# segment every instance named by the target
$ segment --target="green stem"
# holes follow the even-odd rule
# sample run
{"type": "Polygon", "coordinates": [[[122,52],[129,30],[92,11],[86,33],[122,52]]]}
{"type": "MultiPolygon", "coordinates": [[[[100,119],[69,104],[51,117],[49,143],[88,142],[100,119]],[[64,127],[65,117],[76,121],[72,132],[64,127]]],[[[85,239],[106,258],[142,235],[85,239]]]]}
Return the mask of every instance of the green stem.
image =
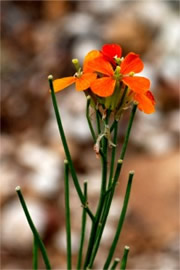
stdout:
{"type": "Polygon", "coordinates": [[[91,100],[91,97],[89,96],[87,96],[87,100],[86,111],[86,116],[90,130],[94,143],[96,143],[96,136],[92,125],[89,112],[89,108],[91,100]]]}
{"type": "MultiPolygon", "coordinates": [[[[85,205],[85,199],[80,186],[78,180],[75,169],[74,168],[70,153],[67,143],[60,115],[58,108],[55,94],[53,84],[53,76],[49,74],[48,78],[51,91],[51,95],[54,109],[58,126],[61,138],[66,156],[66,158],[68,161],[69,166],[74,184],[82,204],[85,205]]],[[[85,208],[92,221],[94,221],[94,216],[88,207],[86,206],[85,208]]]]}
{"type": "Polygon", "coordinates": [[[121,153],[121,157],[122,157],[118,162],[116,168],[114,179],[112,183],[111,191],[106,199],[104,208],[101,220],[100,221],[101,226],[99,228],[97,233],[95,242],[93,250],[91,256],[89,260],[89,267],[92,267],[100,242],[102,235],[106,222],[109,212],[113,197],[116,185],[117,182],[120,175],[121,170],[122,166],[123,158],[124,158],[128,142],[132,125],[137,107],[137,106],[136,102],[133,106],[131,113],[130,118],[127,129],[121,153]]]}
{"type": "MultiPolygon", "coordinates": [[[[107,158],[108,143],[108,139],[104,136],[103,138],[102,147],[103,156],[101,160],[102,162],[102,173],[101,190],[100,199],[101,201],[101,196],[102,198],[105,191],[106,191],[107,175],[107,160],[108,156],[107,158]]],[[[110,114],[110,111],[107,111],[107,113],[104,123],[104,129],[106,125],[108,125],[109,118],[110,114]]]]}
{"type": "Polygon", "coordinates": [[[110,128],[110,132],[111,134],[114,129],[117,121],[116,119],[115,119],[112,124],[110,128]]]}
{"type": "Polygon", "coordinates": [[[35,236],[34,235],[33,250],[33,270],[37,270],[38,268],[38,243],[35,236]]]}
{"type": "MultiPolygon", "coordinates": [[[[105,195],[104,197],[106,190],[107,172],[107,149],[108,143],[107,138],[104,137],[103,139],[102,148],[101,163],[102,161],[102,175],[101,186],[100,197],[98,205],[96,212],[94,224],[93,222],[92,226],[89,241],[86,256],[84,266],[85,270],[89,264],[89,260],[91,257],[92,250],[95,242],[96,233],[98,228],[100,218],[101,218],[103,208],[105,201],[105,195]]],[[[110,112],[107,112],[107,115],[104,122],[104,128],[108,123],[110,112]]]]}
{"type": "Polygon", "coordinates": [[[101,116],[98,109],[96,109],[96,120],[97,126],[98,136],[101,132],[101,126],[100,122],[101,116]]]}
{"type": "Polygon", "coordinates": [[[110,269],[111,270],[117,269],[116,268],[116,267],[120,261],[120,259],[119,258],[115,258],[113,263],[110,269]]]}
{"type": "Polygon", "coordinates": [[[124,247],[124,252],[120,267],[120,270],[125,270],[126,268],[128,255],[130,248],[127,246],[124,247]]]}
{"type": "MultiPolygon", "coordinates": [[[[112,148],[111,160],[110,171],[109,178],[109,182],[108,186],[109,188],[112,182],[112,180],[114,169],[114,165],[116,152],[117,146],[116,146],[112,148]]],[[[114,123],[115,123],[114,126],[114,131],[113,144],[117,145],[117,141],[118,125],[118,121],[115,120],[114,123]]]]}
{"type": "Polygon", "coordinates": [[[95,241],[94,246],[90,257],[88,267],[91,268],[92,266],[97,253],[100,242],[103,232],[106,222],[110,208],[111,204],[115,189],[116,185],[116,184],[118,180],[122,165],[122,160],[118,160],[117,168],[116,171],[112,186],[111,186],[110,190],[111,189],[110,193],[107,195],[107,199],[106,199],[104,208],[103,209],[102,217],[99,223],[100,225],[97,232],[95,239],[94,237],[95,241]]]}
{"type": "Polygon", "coordinates": [[[45,247],[43,243],[35,226],[32,220],[27,207],[21,191],[21,189],[18,185],[18,187],[16,187],[16,191],[18,196],[23,209],[28,222],[32,232],[38,243],[38,245],[41,251],[44,262],[46,266],[46,269],[49,270],[51,269],[50,263],[47,255],[45,247]]]}
{"type": "Polygon", "coordinates": [[[129,139],[130,133],[132,126],[136,111],[137,107],[137,104],[135,103],[134,102],[133,107],[131,113],[130,118],[127,129],[124,141],[121,152],[120,156],[120,160],[121,159],[123,160],[125,155],[129,139]]]}
{"type": "Polygon", "coordinates": [[[132,170],[129,174],[128,184],[127,185],[126,192],[124,200],[123,206],[119,220],[117,228],[112,244],[106,261],[104,265],[103,269],[108,269],[110,263],[112,259],[116,246],[118,242],[119,238],[121,232],[125,217],[129,200],[130,194],[134,173],[132,170]]]}
{"type": "Polygon", "coordinates": [[[122,95],[122,97],[119,104],[118,105],[118,106],[120,109],[123,104],[128,90],[128,86],[126,86],[122,95]]]}
{"type": "Polygon", "coordinates": [[[65,206],[66,224],[66,233],[67,251],[67,269],[70,270],[71,268],[71,227],[70,214],[70,210],[69,193],[69,167],[68,162],[66,159],[64,162],[65,169],[64,171],[65,173],[64,178],[65,196],[65,206]]]}
{"type": "MultiPolygon", "coordinates": [[[[80,244],[78,256],[77,266],[77,270],[81,269],[82,259],[83,248],[85,237],[86,221],[86,212],[84,208],[83,207],[82,218],[81,234],[80,244]]],[[[86,199],[86,204],[87,202],[87,183],[85,180],[84,185],[84,195],[86,199]]]]}

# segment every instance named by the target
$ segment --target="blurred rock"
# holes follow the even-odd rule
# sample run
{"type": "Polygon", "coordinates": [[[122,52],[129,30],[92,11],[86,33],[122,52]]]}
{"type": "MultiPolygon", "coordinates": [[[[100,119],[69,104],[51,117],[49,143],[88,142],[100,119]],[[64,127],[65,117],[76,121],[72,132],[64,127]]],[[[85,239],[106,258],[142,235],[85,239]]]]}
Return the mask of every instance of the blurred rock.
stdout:
{"type": "Polygon", "coordinates": [[[23,177],[22,176],[22,173],[19,167],[11,164],[11,165],[7,162],[1,162],[0,170],[1,174],[1,189],[0,193],[1,199],[1,204],[2,204],[12,196],[15,195],[15,188],[19,183],[19,178],[23,177]]]}
{"type": "Polygon", "coordinates": [[[68,34],[74,35],[85,34],[92,31],[94,25],[94,21],[93,16],[90,15],[90,14],[79,12],[75,12],[68,15],[69,16],[64,17],[63,22],[64,27],[64,31],[68,34]]]}
{"type": "MultiPolygon", "coordinates": [[[[26,219],[25,215],[19,202],[17,197],[16,201],[15,199],[5,205],[2,210],[1,217],[1,237],[2,245],[8,249],[13,250],[18,253],[20,252],[24,253],[29,252],[32,248],[33,236],[26,219]]],[[[43,237],[46,227],[47,221],[47,217],[46,212],[43,205],[36,201],[29,198],[25,197],[26,202],[34,223],[39,233],[43,237]]]]}
{"type": "Polygon", "coordinates": [[[81,10],[85,11],[89,13],[90,12],[99,16],[104,16],[111,15],[113,11],[114,12],[115,12],[119,9],[120,9],[123,4],[123,1],[115,1],[107,0],[103,0],[101,1],[95,1],[79,2],[79,4],[78,8],[81,10]]]}
{"type": "Polygon", "coordinates": [[[42,146],[32,142],[30,143],[24,143],[19,149],[18,154],[18,158],[21,163],[31,168],[32,172],[27,175],[26,179],[29,183],[29,186],[41,195],[48,198],[52,198],[58,191],[61,187],[61,183],[63,161],[58,154],[47,147],[42,146]]]}
{"type": "Polygon", "coordinates": [[[151,269],[166,270],[170,270],[168,269],[174,270],[179,269],[179,266],[175,258],[166,253],[159,253],[161,254],[149,255],[140,255],[134,258],[133,263],[133,269],[138,269],[136,270],[142,269],[142,267],[146,269],[151,269]]]}
{"type": "MultiPolygon", "coordinates": [[[[85,142],[89,140],[91,135],[90,134],[89,128],[87,122],[84,112],[85,112],[86,104],[86,98],[84,94],[85,93],[78,93],[73,87],[72,89],[68,89],[66,95],[62,96],[59,102],[59,108],[64,129],[65,132],[67,137],[71,136],[75,141],[80,142],[85,142]]],[[[51,131],[50,127],[56,129],[57,129],[57,124],[54,115],[54,111],[52,111],[52,114],[53,118],[52,122],[49,122],[50,126],[49,128],[47,125],[47,132],[51,132],[51,131]]]]}
{"type": "Polygon", "coordinates": [[[158,155],[162,155],[167,153],[175,149],[177,145],[177,140],[176,142],[174,135],[169,131],[171,130],[167,130],[167,124],[165,120],[160,113],[156,112],[155,114],[151,115],[146,115],[142,113],[139,113],[138,117],[139,117],[138,121],[135,122],[133,128],[133,135],[131,139],[137,146],[144,149],[150,153],[158,155]],[[158,124],[161,123],[161,125],[158,124]]]}
{"type": "MultiPolygon", "coordinates": [[[[56,248],[62,252],[66,254],[67,250],[66,249],[66,231],[64,230],[59,231],[54,237],[54,240],[56,248]]],[[[79,248],[79,233],[76,232],[72,230],[71,235],[71,242],[72,254],[76,254],[78,252],[79,248]]]]}

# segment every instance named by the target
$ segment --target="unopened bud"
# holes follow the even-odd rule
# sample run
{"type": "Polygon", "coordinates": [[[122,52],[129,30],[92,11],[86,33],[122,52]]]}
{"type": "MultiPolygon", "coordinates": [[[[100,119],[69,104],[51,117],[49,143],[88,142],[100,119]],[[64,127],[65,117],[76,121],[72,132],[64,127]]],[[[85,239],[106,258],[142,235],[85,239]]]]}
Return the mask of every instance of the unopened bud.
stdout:
{"type": "Polygon", "coordinates": [[[79,60],[77,59],[72,59],[72,63],[73,63],[77,72],[79,71],[80,67],[79,60]]]}

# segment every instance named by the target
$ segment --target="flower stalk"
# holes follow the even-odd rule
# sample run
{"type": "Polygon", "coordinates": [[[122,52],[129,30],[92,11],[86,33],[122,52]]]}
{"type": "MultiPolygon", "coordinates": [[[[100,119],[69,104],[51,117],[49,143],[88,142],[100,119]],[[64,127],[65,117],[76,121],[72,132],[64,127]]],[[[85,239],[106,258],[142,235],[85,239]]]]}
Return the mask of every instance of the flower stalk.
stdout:
{"type": "Polygon", "coordinates": [[[130,248],[127,246],[124,247],[124,252],[120,267],[120,270],[125,270],[126,268],[128,255],[130,248]]]}
{"type": "Polygon", "coordinates": [[[65,196],[65,210],[66,220],[65,218],[66,224],[66,235],[67,259],[67,269],[71,270],[72,265],[71,260],[71,228],[70,211],[70,206],[69,189],[69,167],[68,162],[66,159],[64,162],[64,178],[65,196]]]}
{"type": "Polygon", "coordinates": [[[88,206],[85,205],[85,198],[83,194],[80,186],[79,183],[74,166],[73,165],[72,159],[70,153],[67,143],[60,115],[58,108],[55,94],[54,90],[53,81],[53,77],[54,76],[50,75],[48,77],[52,100],[55,113],[58,126],[61,138],[66,156],[74,183],[75,187],[80,199],[82,204],[84,205],[86,210],[93,222],[94,220],[94,216],[93,214],[88,207],[88,206]]]}
{"type": "MultiPolygon", "coordinates": [[[[75,269],[81,269],[82,262],[83,252],[83,247],[85,238],[86,222],[86,212],[84,208],[83,207],[82,215],[82,219],[81,232],[80,245],[78,255],[77,268],[75,269]]],[[[85,181],[84,184],[84,195],[86,199],[86,203],[88,203],[87,200],[87,181],[85,181]]]]}
{"type": "Polygon", "coordinates": [[[35,236],[34,235],[33,246],[33,270],[37,270],[38,268],[38,243],[35,236]]]}
{"type": "Polygon", "coordinates": [[[120,260],[119,258],[115,258],[113,263],[110,269],[111,270],[115,270],[117,265],[119,264],[120,260]]]}
{"type": "MultiPolygon", "coordinates": [[[[30,215],[24,199],[23,195],[19,186],[17,186],[16,189],[17,194],[22,207],[25,214],[26,218],[28,222],[34,237],[35,238],[37,243],[34,243],[37,245],[38,244],[40,250],[42,254],[43,259],[47,270],[51,270],[51,267],[46,250],[46,249],[37,230],[34,224],[30,215]]],[[[37,261],[36,263],[37,257],[37,246],[36,246],[34,247],[35,251],[34,254],[35,258],[33,258],[33,263],[36,268],[37,264],[37,261]]]]}
{"type": "Polygon", "coordinates": [[[89,110],[91,99],[91,97],[89,96],[87,96],[86,112],[86,116],[90,131],[95,145],[96,142],[96,136],[91,122],[89,110]]]}
{"type": "Polygon", "coordinates": [[[108,269],[109,266],[113,256],[115,249],[117,245],[122,228],[124,221],[127,210],[127,208],[129,200],[130,194],[134,173],[132,170],[129,174],[128,184],[127,185],[126,192],[123,204],[123,208],[122,208],[118,224],[116,232],[110,248],[108,256],[103,268],[104,269],[108,269]]]}

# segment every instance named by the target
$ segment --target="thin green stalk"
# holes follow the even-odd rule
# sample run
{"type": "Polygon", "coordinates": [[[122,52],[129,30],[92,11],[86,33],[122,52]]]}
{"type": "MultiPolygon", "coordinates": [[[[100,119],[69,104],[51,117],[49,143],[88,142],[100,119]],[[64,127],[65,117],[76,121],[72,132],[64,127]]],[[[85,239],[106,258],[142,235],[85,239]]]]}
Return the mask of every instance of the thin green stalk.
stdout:
{"type": "Polygon", "coordinates": [[[100,120],[101,118],[100,113],[98,109],[96,109],[96,120],[97,126],[98,136],[101,132],[101,127],[100,120]]]}
{"type": "Polygon", "coordinates": [[[117,228],[112,244],[106,261],[104,265],[103,269],[108,269],[110,263],[112,259],[116,246],[118,242],[119,238],[121,232],[125,217],[129,200],[130,194],[134,173],[132,170],[129,174],[128,184],[127,185],[126,192],[124,200],[123,206],[119,220],[117,228]]]}
{"type": "MultiPolygon", "coordinates": [[[[112,148],[111,161],[110,169],[109,180],[108,186],[109,188],[112,182],[112,180],[114,169],[114,164],[115,160],[116,152],[117,147],[116,146],[112,148]]],[[[117,141],[118,125],[118,121],[115,120],[114,123],[115,123],[114,126],[114,131],[113,144],[117,145],[117,141]]]]}
{"type": "MultiPolygon", "coordinates": [[[[83,209],[82,214],[82,218],[81,233],[80,245],[78,254],[77,269],[77,270],[81,269],[82,260],[83,248],[85,237],[86,221],[86,212],[84,208],[83,209]]],[[[87,183],[85,180],[84,185],[84,195],[86,199],[86,204],[87,202],[87,183]]]]}
{"type": "Polygon", "coordinates": [[[119,258],[115,258],[113,263],[110,269],[111,270],[115,270],[116,268],[116,267],[120,261],[120,259],[119,258]]]}
{"type": "Polygon", "coordinates": [[[115,119],[112,124],[110,128],[110,133],[112,133],[115,127],[116,123],[118,120],[115,119]]]}
{"type": "Polygon", "coordinates": [[[87,96],[87,100],[86,111],[86,116],[87,120],[90,130],[94,143],[96,143],[96,136],[92,125],[89,112],[89,108],[91,100],[91,97],[89,96],[87,96]]]}
{"type": "Polygon", "coordinates": [[[21,189],[18,185],[16,188],[16,191],[19,198],[21,205],[23,209],[28,222],[32,232],[38,243],[39,248],[40,248],[45,265],[46,265],[46,269],[49,270],[51,269],[50,263],[46,251],[45,247],[43,243],[35,226],[30,215],[24,199],[22,194],[21,189]]]}
{"type": "Polygon", "coordinates": [[[103,232],[106,222],[110,208],[113,196],[115,190],[116,184],[118,180],[122,165],[123,161],[122,160],[118,160],[118,162],[115,175],[111,189],[107,196],[103,210],[102,217],[99,223],[100,225],[97,232],[94,245],[89,261],[88,267],[91,268],[93,264],[95,258],[99,247],[100,242],[103,232]]]}
{"type": "Polygon", "coordinates": [[[125,270],[126,269],[128,254],[130,249],[129,246],[125,246],[124,248],[124,252],[120,267],[120,270],[125,270]]]}
{"type": "Polygon", "coordinates": [[[38,243],[36,238],[34,235],[33,248],[33,270],[37,270],[38,268],[38,243]]]}
{"type": "MultiPolygon", "coordinates": [[[[58,126],[61,138],[66,156],[66,158],[68,161],[69,166],[74,184],[82,204],[85,205],[85,199],[80,186],[78,180],[75,169],[74,168],[70,153],[67,143],[60,115],[58,108],[55,94],[53,84],[53,77],[54,76],[50,75],[48,77],[51,93],[52,100],[55,113],[58,126]]],[[[92,221],[94,221],[94,216],[90,209],[89,209],[87,205],[85,208],[92,221]]]]}
{"type": "Polygon", "coordinates": [[[101,226],[99,228],[96,236],[96,240],[94,246],[89,262],[89,267],[92,267],[100,242],[102,235],[106,222],[109,212],[113,197],[115,189],[116,184],[120,175],[121,170],[122,166],[123,159],[126,151],[132,125],[137,107],[137,106],[136,102],[133,106],[131,113],[130,118],[127,129],[126,133],[125,138],[122,149],[120,159],[117,164],[114,178],[113,183],[112,189],[109,193],[108,198],[107,196],[103,212],[102,217],[100,221],[101,226]]]}
{"type": "Polygon", "coordinates": [[[67,250],[67,269],[70,270],[72,266],[71,259],[71,228],[70,211],[70,207],[69,190],[69,167],[68,162],[66,159],[64,162],[64,174],[65,172],[64,178],[65,196],[65,211],[66,221],[66,240],[67,246],[66,244],[67,250]]]}
{"type": "Polygon", "coordinates": [[[123,104],[128,90],[128,86],[126,86],[122,95],[122,97],[119,104],[118,105],[118,106],[120,109],[123,104]]]}
{"type": "MultiPolygon", "coordinates": [[[[108,143],[108,139],[104,136],[103,138],[102,147],[103,156],[105,156],[101,159],[102,163],[102,173],[101,190],[100,199],[101,201],[101,196],[102,198],[105,191],[106,191],[107,175],[107,160],[108,156],[107,158],[108,143]]],[[[107,113],[104,123],[104,129],[106,125],[108,125],[109,118],[110,114],[110,111],[107,111],[107,113]]]]}
{"type": "Polygon", "coordinates": [[[136,111],[137,107],[137,103],[134,103],[133,106],[131,113],[130,118],[127,129],[124,141],[121,152],[120,156],[120,160],[121,159],[123,160],[125,155],[129,139],[130,133],[132,126],[136,111]]]}
{"type": "MultiPolygon", "coordinates": [[[[95,242],[96,233],[98,228],[100,218],[101,218],[103,208],[105,201],[105,196],[104,196],[106,191],[107,173],[107,150],[108,142],[106,137],[103,137],[102,150],[101,160],[102,164],[102,175],[101,186],[100,197],[98,205],[95,216],[95,220],[93,224],[92,225],[89,241],[87,251],[84,266],[84,268],[85,270],[89,263],[89,260],[91,257],[92,250],[95,242]]],[[[104,126],[108,124],[108,123],[110,112],[107,112],[107,115],[104,122],[104,126]]]]}

